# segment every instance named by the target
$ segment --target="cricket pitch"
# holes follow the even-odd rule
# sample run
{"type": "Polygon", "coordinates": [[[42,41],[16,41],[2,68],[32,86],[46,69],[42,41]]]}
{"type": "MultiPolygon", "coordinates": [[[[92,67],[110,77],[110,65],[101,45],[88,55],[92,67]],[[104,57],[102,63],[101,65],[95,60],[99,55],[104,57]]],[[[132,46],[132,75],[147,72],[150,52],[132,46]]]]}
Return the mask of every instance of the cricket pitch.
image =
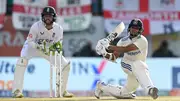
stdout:
{"type": "Polygon", "coordinates": [[[101,99],[97,99],[94,97],[81,97],[65,98],[0,98],[0,101],[180,101],[180,97],[166,96],[162,96],[157,99],[155,100],[151,99],[153,98],[147,97],[136,97],[136,99],[117,99],[110,97],[102,97],[101,99]]]}

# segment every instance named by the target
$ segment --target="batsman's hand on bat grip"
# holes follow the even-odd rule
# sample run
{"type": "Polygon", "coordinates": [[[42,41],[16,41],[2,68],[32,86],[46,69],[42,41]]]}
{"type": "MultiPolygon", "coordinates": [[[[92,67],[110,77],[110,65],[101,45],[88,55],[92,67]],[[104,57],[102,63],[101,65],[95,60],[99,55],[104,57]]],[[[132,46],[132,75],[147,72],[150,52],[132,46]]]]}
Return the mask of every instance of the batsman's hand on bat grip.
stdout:
{"type": "Polygon", "coordinates": [[[110,41],[106,38],[104,38],[100,40],[99,41],[103,47],[105,47],[107,50],[108,48],[110,44],[109,45],[110,41]]]}
{"type": "Polygon", "coordinates": [[[96,52],[98,55],[102,55],[101,51],[103,48],[103,47],[99,41],[98,42],[96,46],[96,52]]]}
{"type": "Polygon", "coordinates": [[[107,54],[106,48],[105,48],[101,42],[101,40],[99,40],[96,46],[96,50],[97,54],[102,55],[102,56],[106,54],[107,54]]]}

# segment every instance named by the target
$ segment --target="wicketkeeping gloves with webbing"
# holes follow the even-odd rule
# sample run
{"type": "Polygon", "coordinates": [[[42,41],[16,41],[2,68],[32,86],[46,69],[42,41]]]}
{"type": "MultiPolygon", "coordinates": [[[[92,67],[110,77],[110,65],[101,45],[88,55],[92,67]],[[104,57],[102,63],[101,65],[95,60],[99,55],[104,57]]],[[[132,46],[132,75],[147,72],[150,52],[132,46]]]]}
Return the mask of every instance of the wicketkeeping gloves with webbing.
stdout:
{"type": "Polygon", "coordinates": [[[48,49],[46,46],[46,41],[44,41],[40,44],[38,44],[37,43],[36,48],[45,54],[49,56],[50,55],[50,51],[52,51],[52,55],[54,55],[56,51],[59,53],[62,51],[62,45],[60,41],[57,42],[52,44],[48,49]]]}
{"type": "Polygon", "coordinates": [[[49,55],[51,50],[52,51],[54,56],[56,50],[59,54],[62,50],[62,45],[60,41],[56,42],[58,43],[55,43],[49,47],[49,55]]]}

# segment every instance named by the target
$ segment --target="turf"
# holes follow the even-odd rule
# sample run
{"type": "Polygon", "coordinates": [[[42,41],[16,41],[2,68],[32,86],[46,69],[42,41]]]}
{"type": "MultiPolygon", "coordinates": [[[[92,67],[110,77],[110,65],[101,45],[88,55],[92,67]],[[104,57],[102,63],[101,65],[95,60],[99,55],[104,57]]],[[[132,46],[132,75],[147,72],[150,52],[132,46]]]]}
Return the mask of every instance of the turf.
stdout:
{"type": "Polygon", "coordinates": [[[97,99],[94,97],[82,97],[66,98],[0,98],[0,101],[180,101],[180,97],[175,97],[165,96],[163,97],[159,97],[158,99],[154,100],[152,98],[148,97],[138,97],[135,99],[117,99],[110,97],[102,97],[101,99],[97,99]]]}

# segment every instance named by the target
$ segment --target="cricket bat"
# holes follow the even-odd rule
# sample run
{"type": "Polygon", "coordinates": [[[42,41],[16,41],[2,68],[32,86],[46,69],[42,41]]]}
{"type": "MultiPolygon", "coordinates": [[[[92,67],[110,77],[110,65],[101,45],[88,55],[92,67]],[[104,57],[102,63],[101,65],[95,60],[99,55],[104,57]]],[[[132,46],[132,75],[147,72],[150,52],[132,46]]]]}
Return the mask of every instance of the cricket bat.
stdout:
{"type": "Polygon", "coordinates": [[[125,28],[125,26],[123,22],[122,22],[107,36],[107,38],[110,42],[117,38],[124,30],[125,28]]]}

